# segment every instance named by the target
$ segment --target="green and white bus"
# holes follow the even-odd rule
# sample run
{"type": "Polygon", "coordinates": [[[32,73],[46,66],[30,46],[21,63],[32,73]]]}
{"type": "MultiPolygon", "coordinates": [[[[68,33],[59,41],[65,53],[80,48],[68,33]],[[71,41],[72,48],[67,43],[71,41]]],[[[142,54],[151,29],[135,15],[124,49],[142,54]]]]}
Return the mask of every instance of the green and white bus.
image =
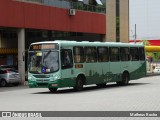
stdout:
{"type": "Polygon", "coordinates": [[[28,82],[30,88],[48,88],[52,92],[56,92],[58,88],[67,87],[72,87],[78,91],[83,89],[84,85],[88,85],[95,84],[98,86],[104,86],[110,82],[115,82],[119,85],[127,85],[130,80],[135,80],[145,76],[146,74],[146,64],[144,46],[139,44],[120,43],[108,42],[92,42],[84,41],[80,42],[72,41],[60,41],[52,41],[40,42],[32,43],[29,48],[28,57],[28,82]]]}

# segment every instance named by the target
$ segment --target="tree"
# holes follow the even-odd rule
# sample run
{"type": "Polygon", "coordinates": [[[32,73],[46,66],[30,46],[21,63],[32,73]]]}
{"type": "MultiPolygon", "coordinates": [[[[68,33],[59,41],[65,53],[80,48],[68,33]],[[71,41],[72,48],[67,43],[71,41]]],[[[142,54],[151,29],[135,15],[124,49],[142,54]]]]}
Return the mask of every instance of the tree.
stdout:
{"type": "MultiPolygon", "coordinates": [[[[154,59],[155,57],[154,53],[150,52],[146,52],[146,56],[150,57],[154,59]]],[[[150,42],[147,40],[142,40],[142,42],[144,45],[145,46],[150,46],[150,42]]]]}

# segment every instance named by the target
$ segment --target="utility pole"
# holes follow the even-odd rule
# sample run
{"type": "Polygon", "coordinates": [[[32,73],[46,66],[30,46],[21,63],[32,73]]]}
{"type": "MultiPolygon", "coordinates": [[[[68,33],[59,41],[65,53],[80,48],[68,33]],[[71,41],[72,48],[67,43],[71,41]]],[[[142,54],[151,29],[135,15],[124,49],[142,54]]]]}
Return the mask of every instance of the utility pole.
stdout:
{"type": "Polygon", "coordinates": [[[135,26],[135,38],[134,43],[136,44],[137,35],[136,32],[136,23],[135,26]]]}

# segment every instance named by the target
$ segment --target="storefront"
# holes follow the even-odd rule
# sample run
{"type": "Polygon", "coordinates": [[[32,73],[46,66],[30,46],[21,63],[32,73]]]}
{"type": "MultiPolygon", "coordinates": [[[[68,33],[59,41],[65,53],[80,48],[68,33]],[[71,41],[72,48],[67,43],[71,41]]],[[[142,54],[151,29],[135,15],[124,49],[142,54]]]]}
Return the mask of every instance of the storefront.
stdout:
{"type": "Polygon", "coordinates": [[[18,57],[17,59],[18,53],[18,49],[16,48],[0,48],[0,65],[12,65],[17,66],[18,65],[17,61],[18,63],[18,57]]]}

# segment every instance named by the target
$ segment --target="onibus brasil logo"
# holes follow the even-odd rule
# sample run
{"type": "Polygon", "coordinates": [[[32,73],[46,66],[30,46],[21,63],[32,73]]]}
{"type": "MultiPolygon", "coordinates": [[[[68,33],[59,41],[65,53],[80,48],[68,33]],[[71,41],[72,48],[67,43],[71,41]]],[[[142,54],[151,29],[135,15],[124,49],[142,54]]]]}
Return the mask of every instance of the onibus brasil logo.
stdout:
{"type": "Polygon", "coordinates": [[[4,118],[8,117],[6,118],[13,117],[22,117],[20,118],[27,117],[42,117],[42,114],[39,112],[2,112],[2,117],[4,118]]]}

